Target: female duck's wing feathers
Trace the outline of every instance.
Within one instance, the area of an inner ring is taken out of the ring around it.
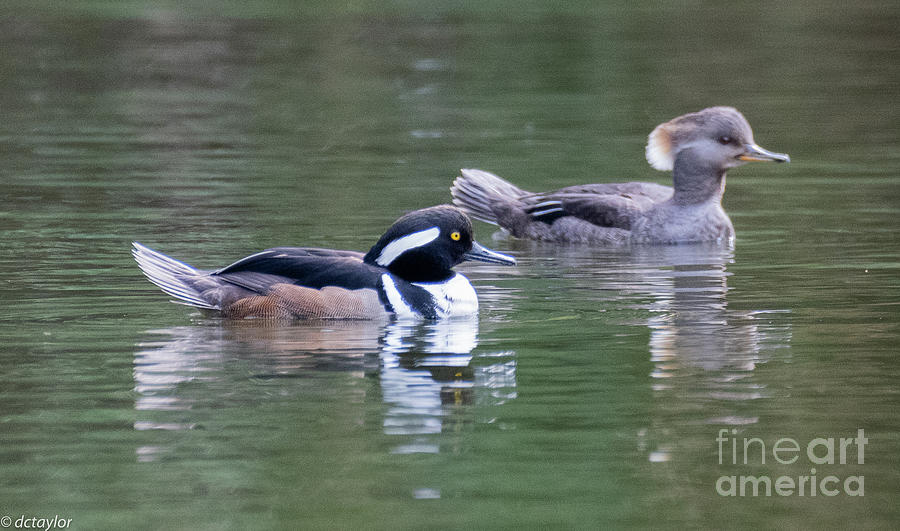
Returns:
[[[535,226],[534,223],[550,225],[560,218],[572,217],[599,227],[628,229],[636,216],[649,209],[656,203],[666,200],[672,196],[673,188],[653,183],[639,182],[592,184],[572,186],[551,192],[533,193],[523,190],[491,173],[475,169],[463,169],[451,188],[453,203],[477,219],[503,227],[517,237],[529,237],[535,239],[561,239],[556,235],[549,234],[546,227]],[[606,236],[596,236],[602,240],[606,241]],[[618,241],[620,235],[616,234],[614,239]]]
[[[599,226],[630,229],[633,220],[657,203],[668,199],[672,194],[672,188],[654,183],[631,182],[627,183],[594,184],[573,186],[550,192],[531,195],[522,199],[527,211],[533,220],[550,223],[561,217],[573,216]]]
[[[563,188],[551,193],[575,194],[576,193],[602,195],[624,195],[645,197],[654,201],[660,201],[665,200],[672,195],[673,191],[672,187],[655,183],[647,182],[623,182],[619,183],[606,183],[575,185]]]

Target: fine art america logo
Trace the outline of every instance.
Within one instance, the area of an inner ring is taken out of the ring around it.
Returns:
[[[835,496],[842,494],[849,496],[865,496],[864,475],[852,475],[842,476],[817,474],[816,466],[829,465],[864,465],[865,447],[869,440],[862,429],[858,429],[855,437],[814,438],[804,445],[792,438],[782,437],[770,444],[757,437],[737,437],[737,429],[720,429],[716,438],[719,465],[766,465],[769,457],[769,464],[793,465],[803,457],[809,465],[809,473],[797,476],[785,475],[772,476],[766,475],[723,475],[717,479],[715,487],[720,496],[772,496],[773,492],[779,496]]]

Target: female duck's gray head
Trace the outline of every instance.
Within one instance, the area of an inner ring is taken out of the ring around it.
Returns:
[[[766,151],[755,143],[750,125],[741,113],[732,107],[712,107],[697,112],[684,115],[657,126],[649,136],[646,151],[647,160],[656,170],[673,171],[674,201],[679,204],[695,204],[721,198],[724,192],[726,171],[749,161],[789,162],[789,155]]]
[[[755,143],[750,125],[741,113],[732,107],[712,107],[697,112],[684,115],[657,126],[649,135],[646,150],[646,158],[653,168],[663,171],[674,170],[680,153],[687,150],[692,150],[694,160],[703,160],[706,165],[726,170],[749,161],[761,161],[790,162],[789,155],[767,151]]]

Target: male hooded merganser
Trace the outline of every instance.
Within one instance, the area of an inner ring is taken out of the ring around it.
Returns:
[[[399,218],[367,253],[326,249],[283,247],[269,249],[246,257],[224,268],[213,271],[199,270],[135,242],[131,252],[147,278],[180,303],[207,310],[214,310],[229,318],[269,318],[370,319],[392,314],[403,317],[442,318],[476,313],[478,306],[475,290],[466,278],[450,269],[462,261],[473,260],[511,265],[516,263],[512,257],[487,249],[474,241],[472,223],[464,213],[452,206],[444,205],[414,211]]]
[[[734,235],[733,225],[721,205],[727,170],[749,161],[789,162],[789,155],[770,152],[755,144],[750,126],[742,114],[732,107],[713,107],[684,115],[657,126],[649,136],[645,155],[652,168],[663,171],[672,171],[674,188],[653,183],[639,182],[579,185],[544,193],[529,193],[490,173],[473,169],[463,169],[451,188],[454,203],[476,219],[498,225],[516,237],[537,240],[598,244],[651,243],[657,244],[708,241],[732,242]]]

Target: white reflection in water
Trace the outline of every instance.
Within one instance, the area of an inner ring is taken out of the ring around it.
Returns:
[[[478,321],[475,317],[412,325],[424,328],[424,335],[410,334],[403,325],[396,326],[386,334],[385,345],[381,353],[380,380],[385,403],[391,406],[385,415],[384,430],[386,434],[413,436],[413,441],[397,446],[393,453],[438,453],[440,445],[423,436],[440,433],[450,424],[455,429],[462,428],[469,419],[468,414],[458,415],[454,407],[474,404],[499,405],[515,396],[515,364],[511,353],[496,353],[489,357],[479,356],[492,362],[487,364],[473,363],[472,351],[477,345]],[[420,345],[413,344],[409,338],[418,338]]]
[[[134,429],[172,431],[194,429],[193,412],[215,410],[215,393],[236,375],[226,372],[231,360],[249,361],[259,379],[295,378],[335,371],[351,376],[351,380],[365,382],[366,374],[377,374],[384,405],[383,433],[404,438],[391,452],[400,454],[440,452],[444,439],[431,437],[447,432],[448,423],[455,430],[475,422],[475,406],[498,406],[516,397],[514,352],[472,354],[478,343],[478,318],[434,322],[402,321],[381,322],[361,321],[309,322],[285,324],[255,321],[223,322],[212,320],[197,325],[147,331],[153,340],[139,343],[134,362],[135,410],[146,413],[134,423]],[[337,400],[359,403],[366,400],[365,386],[349,385],[337,390]],[[139,462],[154,461],[166,452],[165,446],[147,446],[137,449]]]

